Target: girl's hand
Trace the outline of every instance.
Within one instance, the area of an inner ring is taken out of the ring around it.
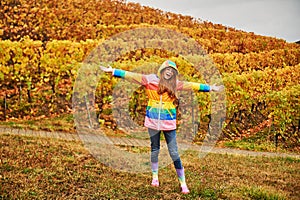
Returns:
[[[113,69],[110,65],[108,68],[103,66],[100,66],[100,69],[105,72],[113,72]]]
[[[218,86],[215,84],[211,86],[210,87],[210,91],[220,92],[224,90],[224,86],[222,85]]]

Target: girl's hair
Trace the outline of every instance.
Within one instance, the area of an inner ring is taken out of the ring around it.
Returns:
[[[161,76],[158,87],[158,94],[162,94],[166,92],[167,92],[170,97],[176,99],[177,99],[177,77],[178,73],[175,69],[171,68],[173,72],[173,76],[169,79],[167,80],[163,78],[163,74],[166,69],[166,68],[160,71],[160,78]]]

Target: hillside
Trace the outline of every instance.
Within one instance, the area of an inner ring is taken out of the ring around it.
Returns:
[[[226,87],[227,113],[224,130],[224,137],[234,139],[256,134],[261,132],[265,134],[267,140],[279,139],[288,146],[295,147],[299,143],[300,111],[299,95],[300,79],[300,46],[295,43],[289,43],[281,39],[258,35],[233,28],[185,16],[146,7],[124,1],[110,0],[39,0],[1,0],[0,5],[0,84],[1,88],[0,97],[1,108],[0,115],[0,120],[4,121],[26,119],[37,119],[71,113],[72,103],[72,90],[74,82],[81,64],[86,57],[97,45],[116,34],[141,27],[161,27],[181,32],[195,39],[204,49],[213,60],[221,74]],[[188,69],[189,65],[184,63],[180,56],[157,50],[143,49],[137,52],[130,52],[121,59],[115,61],[115,65],[120,68],[129,69],[125,66],[137,66],[152,59],[162,60],[171,56],[177,63],[183,63],[183,68]],[[104,79],[102,83],[105,87],[97,89],[96,94],[97,114],[104,125],[116,128],[116,124],[111,115],[111,103],[112,89],[117,81],[113,79]],[[206,131],[209,117],[209,109],[207,108],[200,113],[204,120],[201,124],[200,133]],[[184,70],[185,75],[192,76],[196,74],[189,74],[189,70]],[[119,47],[124,47],[127,43],[119,43]],[[141,108],[132,112],[144,112]],[[207,103],[207,99],[202,99],[203,103]]]
[[[239,39],[242,41],[232,41],[231,45],[238,42],[239,47],[236,51],[246,51],[243,47],[245,42],[250,43],[254,42],[253,47],[258,45],[258,51],[288,47],[294,47],[294,44],[287,44],[284,40],[269,37],[259,36],[219,24],[215,24],[190,17],[166,12],[148,7],[144,7],[139,4],[133,3],[127,3],[121,0],[93,0],[89,1],[85,0],[68,0],[64,1],[54,0],[43,0],[39,1],[31,0],[17,0],[13,1],[9,0],[3,0],[0,4],[1,16],[0,31],[2,40],[19,40],[25,36],[30,36],[31,39],[36,40],[47,41],[55,39],[60,40],[68,40],[77,41],[89,39],[100,39],[109,37],[119,32],[124,31],[137,26],[150,25],[171,26],[196,38],[206,39],[218,41],[235,40]],[[255,51],[253,48],[247,51]]]

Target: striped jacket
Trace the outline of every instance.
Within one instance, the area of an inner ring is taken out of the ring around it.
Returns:
[[[146,109],[146,113],[144,125],[149,128],[157,130],[176,130],[176,108],[173,103],[174,99],[170,98],[168,94],[166,93],[160,95],[157,93],[159,81],[159,77],[154,74],[145,75],[122,70],[118,69],[113,69],[113,76],[123,78],[129,81],[145,86],[146,92],[149,99],[148,104]],[[210,87],[209,85],[191,82],[177,81],[177,90],[196,90],[206,92],[210,92]]]

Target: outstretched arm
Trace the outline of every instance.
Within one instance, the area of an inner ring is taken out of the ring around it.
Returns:
[[[194,90],[204,92],[208,92],[212,91],[216,92],[220,92],[224,90],[224,86],[223,85],[217,86],[216,84],[212,85],[198,83],[194,82],[190,82],[180,81],[177,86],[178,86],[177,90]]]
[[[123,70],[117,69],[115,69],[110,66],[108,67],[100,66],[100,68],[102,71],[112,73],[113,76],[126,79],[127,80],[136,83],[144,85],[145,80],[144,75],[137,73],[135,73]]]

